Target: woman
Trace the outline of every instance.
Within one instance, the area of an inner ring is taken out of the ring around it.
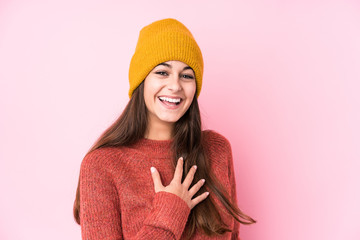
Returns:
[[[135,52],[130,62],[129,77],[130,88],[129,93],[130,100],[120,117],[103,133],[84,158],[81,164],[79,180],[74,208],[74,216],[81,229],[83,239],[215,239],[239,239],[239,223],[250,224],[256,221],[241,212],[237,205],[236,188],[231,147],[229,141],[223,135],[211,130],[202,130],[199,108],[197,100],[202,86],[203,62],[201,51],[189,30],[177,20],[169,18],[154,22],[144,27],[140,32]]]

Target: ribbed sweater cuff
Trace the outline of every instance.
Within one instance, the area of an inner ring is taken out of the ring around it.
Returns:
[[[189,207],[186,202],[176,195],[165,191],[161,191],[156,193],[154,198],[153,205],[153,216],[152,221],[144,224],[155,226],[153,227],[159,227],[171,231],[175,235],[175,239],[180,239],[185,227],[191,209]]]

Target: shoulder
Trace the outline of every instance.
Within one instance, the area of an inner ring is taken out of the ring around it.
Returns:
[[[224,136],[215,130],[208,129],[202,131],[203,137],[203,139],[205,146],[212,148],[223,148],[227,150],[231,150],[231,145],[229,140]]]
[[[102,147],[104,148],[99,148],[91,151],[86,154],[83,159],[81,163],[81,169],[85,170],[94,169],[100,170],[100,169],[104,170],[113,168],[114,162],[121,155],[124,153],[121,148],[111,147]]]
[[[203,130],[203,144],[205,153],[208,157],[209,164],[211,168],[215,175],[220,180],[222,184],[228,185],[229,181],[228,177],[230,173],[230,169],[232,166],[232,152],[231,145],[228,139],[223,135],[216,131],[212,130]]]
[[[232,150],[230,142],[227,138],[218,132],[213,130],[207,129],[209,130],[206,130],[202,131],[203,137],[202,135],[203,141],[203,146],[206,153],[214,161],[219,161],[223,164],[224,162],[228,162],[231,157],[232,159]]]

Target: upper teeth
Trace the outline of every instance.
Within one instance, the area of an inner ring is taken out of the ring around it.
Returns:
[[[169,98],[165,97],[158,97],[162,100],[164,100],[170,102],[175,102],[176,103],[181,101],[181,99],[180,98],[176,99]]]

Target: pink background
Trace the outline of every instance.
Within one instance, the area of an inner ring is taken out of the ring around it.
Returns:
[[[259,222],[253,225],[240,227],[243,240],[267,240],[342,239],[351,240],[360,239],[360,59],[360,5],[358,1],[339,0],[317,1],[144,1],[44,1],[4,1],[0,3],[0,183],[0,240],[47,239],[81,239],[80,227],[73,221],[72,210],[82,158],[100,134],[119,116],[128,100],[128,69],[140,29],[153,21],[169,17],[177,18],[190,29],[202,50],[205,63],[203,88],[199,98],[204,127],[216,130],[229,139],[232,144],[240,208]]]

